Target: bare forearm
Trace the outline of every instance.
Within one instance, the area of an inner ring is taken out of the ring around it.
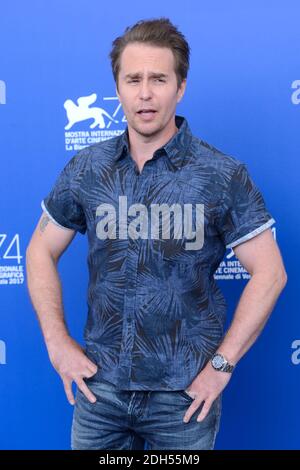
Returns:
[[[48,215],[43,213],[36,228],[26,251],[27,283],[33,306],[36,311],[47,346],[50,362],[61,377],[67,398],[71,404],[75,403],[72,387],[73,380],[90,402],[94,403],[96,399],[95,395],[91,392],[84,381],[84,378],[89,378],[97,372],[97,366],[86,355],[81,345],[70,336],[65,323],[62,298],[62,288],[57,267],[58,261],[76,234],[75,230],[64,229],[51,222]]]
[[[245,268],[252,276],[243,291],[233,317],[232,323],[216,352],[222,353],[230,363],[235,365],[253,344],[262,330],[270,315],[279,296],[287,281],[287,276],[279,250],[274,240],[272,232],[268,229],[244,243],[240,243],[234,249],[235,254]],[[201,412],[197,419],[201,421],[206,417],[211,406],[227,385],[232,375],[231,373],[215,369],[210,359],[206,365],[195,378],[189,386],[187,391],[194,399],[183,420],[187,423],[197,408],[204,402]]]
[[[258,337],[269,317],[280,294],[285,284],[284,279],[279,276],[275,278],[262,273],[259,273],[252,276],[244,289],[235,312],[232,323],[226,334],[222,343],[218,349],[231,363],[236,364],[252,345]]]
[[[68,336],[68,333],[64,318],[62,299],[62,291],[57,266],[54,260],[49,254],[42,251],[33,252],[29,250],[26,254],[27,282],[31,300],[35,310],[47,345],[49,345],[54,341],[61,337]]]

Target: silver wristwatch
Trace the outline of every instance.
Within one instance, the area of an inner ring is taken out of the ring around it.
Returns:
[[[211,360],[211,364],[214,369],[218,371],[227,372],[231,373],[233,370],[235,366],[230,364],[229,363],[223,355],[219,353],[215,353],[212,357]]]

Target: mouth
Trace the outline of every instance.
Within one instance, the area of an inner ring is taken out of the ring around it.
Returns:
[[[157,112],[156,110],[152,109],[143,109],[139,111],[136,113],[144,119],[148,120],[153,118]]]

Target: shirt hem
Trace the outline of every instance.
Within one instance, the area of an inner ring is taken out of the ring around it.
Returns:
[[[41,206],[43,210],[51,220],[53,223],[62,228],[66,230],[75,230],[68,227],[66,227],[57,222],[54,218],[49,212],[45,205],[44,200],[41,201]]]
[[[241,237],[237,240],[232,242],[231,243],[226,245],[226,248],[232,248],[239,244],[244,242],[254,237],[265,230],[269,228],[275,221],[272,217],[270,220],[256,229],[249,233]]]

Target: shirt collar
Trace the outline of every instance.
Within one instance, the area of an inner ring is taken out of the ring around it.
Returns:
[[[175,168],[176,169],[182,166],[182,162],[188,148],[191,142],[192,138],[192,134],[189,126],[187,120],[183,116],[175,115],[175,123],[178,130],[171,138],[167,143],[155,151],[153,157],[154,158],[164,153],[166,154]],[[128,127],[127,125],[126,128],[119,138],[116,151],[116,159],[119,160],[120,159],[129,152]]]

